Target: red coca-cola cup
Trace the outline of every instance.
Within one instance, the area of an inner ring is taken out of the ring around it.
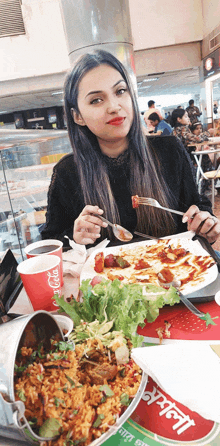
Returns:
[[[41,240],[34,243],[30,244],[25,247],[24,251],[28,259],[29,258],[30,258],[38,256],[45,254],[52,255],[56,255],[60,258],[61,262],[60,261],[61,275],[61,285],[63,285],[63,271],[62,250],[63,244],[61,241],[54,239],[48,239],[44,240]]]
[[[57,306],[53,296],[57,294],[61,297],[61,280],[60,257],[53,255],[47,255],[43,254],[43,255],[30,258],[20,263],[17,268],[28,296],[35,311],[40,310],[52,311],[57,310]]]

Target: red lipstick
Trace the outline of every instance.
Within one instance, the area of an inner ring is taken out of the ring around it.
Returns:
[[[116,117],[118,118],[113,118],[113,119],[107,122],[107,124],[119,126],[120,125],[124,122],[125,118],[123,117]]]

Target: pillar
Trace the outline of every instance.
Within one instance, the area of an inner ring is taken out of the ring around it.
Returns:
[[[118,58],[126,67],[135,86],[136,82],[132,39],[129,6],[128,0],[60,0],[60,7],[67,44],[69,57],[72,67],[80,55],[95,49],[102,49],[110,52]]]

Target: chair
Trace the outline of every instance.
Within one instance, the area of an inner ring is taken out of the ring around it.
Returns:
[[[46,164],[55,163],[59,161],[62,157],[66,155],[66,153],[54,153],[56,154],[52,154],[41,157],[40,162],[41,160],[41,164]]]
[[[212,195],[211,197],[212,207],[214,207],[215,188],[215,180],[216,178],[220,178],[220,163],[217,169],[217,170],[210,171],[204,172],[203,171],[200,165],[200,172],[201,176],[199,180],[198,186],[198,190],[200,194],[201,192],[201,184],[203,179],[207,180],[211,180],[212,184]]]

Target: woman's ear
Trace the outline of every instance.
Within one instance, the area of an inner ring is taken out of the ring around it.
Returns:
[[[82,117],[79,112],[78,112],[72,108],[71,107],[71,112],[74,122],[79,125],[84,126],[86,125],[83,118]]]

